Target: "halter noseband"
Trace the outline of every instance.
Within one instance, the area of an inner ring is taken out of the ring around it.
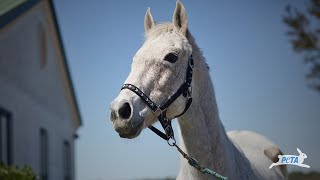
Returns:
[[[188,60],[188,66],[186,74],[186,78],[185,81],[173,95],[169,97],[168,98],[162,105],[158,105],[151,100],[146,94],[137,87],[135,85],[129,84],[124,84],[121,90],[125,89],[129,89],[130,90],[139,96],[144,103],[148,105],[151,110],[155,113],[159,111],[160,115],[158,116],[158,120],[159,120],[165,132],[165,133],[162,132],[153,126],[151,124],[148,128],[162,138],[168,141],[168,142],[170,146],[169,140],[171,139],[175,142],[174,134],[171,123],[171,119],[166,118],[166,111],[169,106],[170,106],[182,93],[184,97],[188,98],[188,100],[183,111],[179,114],[174,117],[174,118],[178,117],[182,115],[187,111],[190,106],[192,102],[192,89],[191,85],[192,79],[192,74],[194,66],[192,55],[191,54]]]

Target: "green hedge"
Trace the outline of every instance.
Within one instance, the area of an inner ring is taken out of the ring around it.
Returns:
[[[292,180],[320,180],[320,173],[315,171],[312,171],[307,173],[299,172],[292,172],[289,174],[289,178],[287,179]]]
[[[16,166],[9,166],[2,164],[0,164],[0,179],[3,180],[37,180],[37,176],[36,175],[32,170],[30,167],[25,165],[22,169],[20,169]]]

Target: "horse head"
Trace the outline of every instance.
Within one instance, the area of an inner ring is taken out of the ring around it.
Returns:
[[[187,18],[185,10],[181,3],[178,0],[176,6],[173,16],[172,22],[168,23],[156,24],[152,16],[149,7],[146,13],[144,21],[145,35],[145,41],[141,48],[136,53],[133,58],[130,73],[125,81],[125,84],[132,84],[155,104],[161,105],[185,82],[186,74],[189,64],[188,60],[192,53],[192,47],[188,41]],[[137,137],[144,128],[149,126],[156,122],[157,117],[159,113],[152,110],[143,100],[141,96],[129,89],[123,89],[116,98],[112,101],[111,106],[110,120],[114,128],[122,138],[132,138]],[[184,110],[187,99],[180,95],[170,106],[166,108],[166,116],[171,119]]]

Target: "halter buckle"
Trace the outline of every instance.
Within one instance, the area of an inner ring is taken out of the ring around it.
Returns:
[[[189,67],[192,69],[194,69],[194,62],[192,56],[192,54],[189,58]]]
[[[173,130],[171,125],[167,125],[167,127],[165,129],[165,133],[169,139],[173,137]]]
[[[157,105],[157,109],[155,111],[151,111],[157,116],[158,116],[162,114],[163,114],[163,112],[167,110],[167,108],[163,110],[162,111],[159,105]]]
[[[188,89],[188,94],[190,98],[192,95],[192,86],[189,86]]]

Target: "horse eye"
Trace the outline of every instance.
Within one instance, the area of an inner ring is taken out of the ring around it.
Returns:
[[[166,55],[164,59],[165,60],[171,63],[175,63],[177,61],[178,57],[177,55],[173,53],[170,53]]]

